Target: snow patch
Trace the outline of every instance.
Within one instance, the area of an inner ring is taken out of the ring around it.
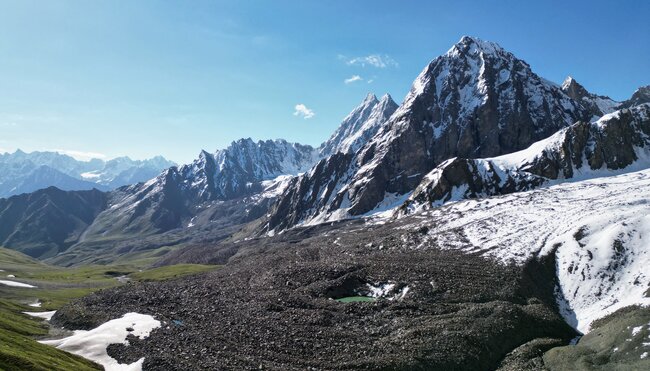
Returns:
[[[57,311],[48,311],[44,312],[22,312],[25,314],[34,317],[43,319],[47,321],[50,321],[52,317],[56,312]],[[40,302],[39,305],[40,307]]]
[[[29,288],[36,288],[36,286],[31,285],[19,282],[12,281],[8,280],[0,280],[0,284],[3,285],[12,287]]]
[[[392,283],[382,283],[374,285],[368,283],[366,285],[370,293],[369,297],[377,298],[386,296],[392,291],[396,284]]]
[[[141,339],[148,337],[152,330],[161,326],[161,322],[154,319],[152,316],[135,313],[127,313],[123,317],[109,321],[94,329],[88,331],[80,330],[74,331],[74,335],[61,339],[39,341],[39,342],[67,351],[98,363],[104,367],[106,371],[140,371],[144,362],[144,358],[139,359],[138,361],[130,364],[121,364],[107,354],[107,347],[111,344],[123,344],[128,345],[127,336],[131,334]],[[129,332],[127,328],[134,330]]]
[[[42,303],[38,300],[34,303],[28,304],[30,307],[39,308],[41,307]]]

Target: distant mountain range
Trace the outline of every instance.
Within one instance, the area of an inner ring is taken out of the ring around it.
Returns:
[[[121,186],[146,181],[158,175],[162,170],[176,164],[159,156],[146,160],[132,160],[127,157],[120,157],[107,161],[99,159],[93,159],[89,161],[79,161],[67,155],[54,152],[34,152],[28,153],[18,150],[13,153],[0,154],[0,197],[4,197],[31,192],[53,186],[63,190],[89,190],[94,188],[105,191],[111,190]]]

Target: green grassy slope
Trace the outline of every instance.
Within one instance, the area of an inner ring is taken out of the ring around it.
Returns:
[[[186,264],[149,269],[137,263],[105,266],[97,265],[68,268],[54,267],[35,260],[16,251],[0,248],[0,279],[14,280],[31,284],[37,288],[22,288],[0,285],[0,370],[85,370],[102,369],[98,365],[79,357],[39,343],[35,339],[47,337],[49,330],[48,324],[40,319],[24,315],[23,311],[49,311],[58,309],[73,299],[81,297],[100,289],[111,287],[121,284],[115,277],[125,276],[135,281],[162,280],[209,271],[219,267],[213,266]],[[42,303],[40,308],[31,307],[26,304],[38,302]],[[14,275],[16,278],[8,278],[7,275]]]
[[[545,366],[551,371],[590,371],[594,370],[611,371],[619,371],[650,370],[650,308],[633,306],[624,308],[593,323],[591,331],[579,340],[578,344],[550,349],[543,357]]]
[[[97,370],[102,368],[92,362],[49,346],[38,343],[33,337],[38,336],[44,336],[48,334],[48,327],[43,321],[20,313],[35,308],[24,307],[0,298],[0,370]]]

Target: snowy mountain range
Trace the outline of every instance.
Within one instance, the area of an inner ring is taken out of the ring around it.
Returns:
[[[539,76],[523,61],[494,43],[467,36],[425,67],[400,105],[389,96],[367,95],[318,148],[280,140],[240,139],[213,153],[202,151],[193,163],[175,167],[159,157],[142,163],[123,159],[82,163],[58,155],[18,153],[0,156],[5,193],[47,183],[80,189],[134,183],[108,192],[92,191],[65,192],[51,188],[0,200],[0,240],[3,245],[59,265],[112,262],[119,258],[159,258],[158,264],[195,263],[226,264],[224,281],[202,285],[187,280],[160,287],[168,298],[177,295],[174,284],[183,284],[182,299],[213,297],[252,310],[261,309],[249,318],[286,313],[309,324],[325,322],[336,310],[329,307],[336,296],[371,296],[383,313],[407,313],[401,320],[407,328],[411,315],[426,313],[409,336],[421,333],[423,323],[434,323],[447,308],[435,313],[426,312],[440,301],[462,306],[454,316],[471,307],[473,320],[502,321],[495,334],[537,321],[528,339],[521,328],[507,336],[512,346],[483,356],[498,361],[515,348],[546,337],[542,330],[554,332],[562,345],[578,333],[588,333],[597,319],[631,305],[650,305],[650,277],[645,270],[650,258],[648,247],[650,183],[650,87],[641,87],[623,103],[588,91],[570,76],[560,86]],[[514,285],[511,293],[475,290],[487,279]],[[396,321],[377,322],[377,311],[359,321],[366,328],[381,329]],[[266,295],[245,296],[259,289],[265,293],[281,291],[288,296],[262,304]],[[458,344],[485,331],[463,330]],[[217,287],[237,294],[220,296],[202,289]],[[157,172],[140,183],[132,181],[148,171]],[[322,305],[327,309],[321,318],[310,312]],[[440,327],[432,326],[426,340],[440,333]],[[269,328],[275,339],[287,335],[280,330]],[[450,260],[432,270],[437,258]],[[135,294],[128,287],[116,298]],[[300,317],[304,308],[310,308],[309,319]],[[462,277],[461,282],[447,283],[448,277]],[[99,300],[91,300],[89,306],[102,306]],[[415,342],[427,350],[427,340]],[[550,348],[533,348],[539,355]],[[458,263],[463,270],[446,269]]]
[[[226,148],[211,154],[205,151],[201,152],[198,159],[192,163],[178,167],[171,167],[158,176],[145,183],[122,188],[110,194],[108,208],[99,215],[95,223],[90,227],[85,235],[85,239],[90,240],[112,234],[121,235],[125,234],[139,236],[167,231],[187,224],[204,209],[224,201],[243,198],[260,193],[267,189],[273,189],[276,185],[273,180],[284,175],[294,175],[309,169],[317,159],[317,150],[311,147],[279,140],[272,140],[255,142],[249,138],[236,141]]]
[[[168,233],[185,234],[184,230],[202,230],[213,239],[218,235],[212,228],[253,223],[248,233],[272,235],[296,226],[306,226],[387,212],[400,215],[465,198],[485,197],[529,190],[570,179],[582,179],[586,177],[645,166],[646,108],[642,105],[648,98],[647,87],[638,89],[630,100],[619,102],[591,93],[569,76],[560,86],[534,74],[528,64],[494,43],[470,37],[464,37],[446,53],[430,62],[416,79],[401,106],[387,94],[379,98],[370,93],[344,119],[332,135],[317,148],[279,140],[255,141],[249,138],[236,141],[226,148],[212,153],[203,151],[192,164],[170,167],[147,182],[120,188],[108,194],[106,206],[72,246],[93,246],[100,241],[123,241]],[[68,157],[43,153],[26,154],[18,152],[1,158],[13,157],[15,163],[56,167],[64,174],[56,184],[83,182],[62,188],[90,189],[94,186],[113,186],[133,179],[142,170],[169,165],[162,157],[143,162],[120,159],[82,163]]]
[[[13,153],[0,154],[0,197],[6,197],[23,193],[27,193],[52,186],[64,190],[89,190],[95,188],[106,191],[125,185],[146,181],[156,176],[164,169],[175,164],[159,156],[146,160],[132,160],[127,157],[120,157],[106,161],[99,159],[93,159],[89,161],[79,161],[67,155],[54,152],[34,152],[28,153],[18,150]]]

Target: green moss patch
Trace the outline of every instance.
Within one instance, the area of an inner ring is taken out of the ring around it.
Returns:
[[[650,308],[645,308],[634,306],[622,309],[592,324],[592,330],[587,334],[575,345],[554,348],[545,353],[543,357],[545,366],[551,370],[638,370],[650,370],[650,317]]]
[[[371,302],[376,301],[376,298],[369,297],[363,296],[350,296],[352,297],[347,297],[335,299],[337,301],[342,303],[361,302]]]

